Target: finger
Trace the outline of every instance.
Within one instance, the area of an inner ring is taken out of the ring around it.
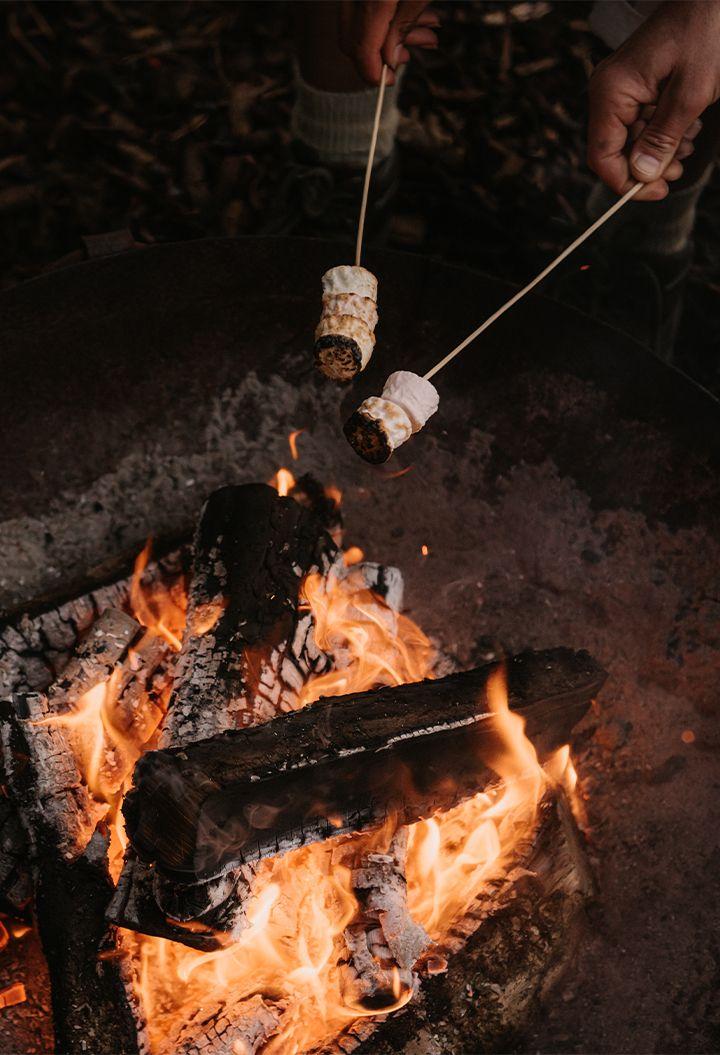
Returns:
[[[647,126],[647,121],[641,119],[633,123],[629,130],[629,140],[633,142],[638,139]]]
[[[669,182],[675,181],[681,177],[684,171],[684,167],[676,155],[668,165],[663,174],[665,180]]]
[[[694,153],[695,149],[693,142],[688,139],[683,139],[675,157],[679,160],[683,160],[690,156]]]
[[[588,140],[587,157],[590,168],[617,194],[623,194],[631,188],[630,172],[625,151],[629,127],[638,119],[639,104],[619,86],[621,82],[617,76],[606,77],[601,71],[590,79],[590,109],[588,119]]]
[[[360,76],[370,84],[375,86],[379,84],[383,65],[382,49],[398,5],[394,0],[373,0],[372,4],[353,4],[350,34],[351,39],[347,41],[347,52],[353,60]],[[387,78],[388,85],[394,83],[394,77],[390,69]]]
[[[438,39],[437,34],[430,29],[425,27],[413,27],[406,35],[404,39],[404,45],[407,47],[418,47],[430,49],[434,49],[438,47]]]
[[[441,27],[442,23],[438,13],[431,8],[428,8],[419,14],[415,22],[415,26],[426,26],[432,28],[437,28]]]
[[[396,65],[399,60],[399,49],[404,46],[406,35],[413,29],[418,18],[429,6],[427,0],[400,0],[388,29],[382,49],[382,56],[385,62],[392,66]]]
[[[638,202],[645,201],[658,201],[664,199],[667,195],[669,191],[669,186],[665,179],[661,179],[653,182],[648,183],[634,196],[633,200]],[[631,187],[634,181],[631,181]]]
[[[686,132],[693,124],[707,104],[694,92],[690,91],[680,82],[671,80],[660,96],[655,113],[632,148],[630,155],[630,169],[635,179],[650,182],[664,176]]]

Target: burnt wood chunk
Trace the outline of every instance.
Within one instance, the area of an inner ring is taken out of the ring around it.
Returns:
[[[227,487],[215,492],[206,503],[195,538],[186,628],[175,671],[173,690],[160,738],[161,747],[181,749],[226,730],[252,726],[292,709],[309,675],[326,672],[331,660],[316,647],[311,611],[299,608],[299,590],[305,575],[315,572],[325,576],[334,568],[343,569],[341,554],[325,529],[323,513],[277,493],[272,487],[259,484]],[[141,860],[128,859],[108,916],[118,924],[168,937],[200,947],[214,947],[218,930],[238,937],[245,924],[244,907],[248,899],[253,867],[240,861],[234,871],[187,881],[154,869],[151,874]]]
[[[358,913],[346,930],[344,936],[348,955],[343,971],[343,989],[347,1003],[378,1010],[396,1003],[398,986],[405,992],[415,988],[417,977],[413,970],[415,963],[431,942],[424,929],[411,918],[407,902],[407,885],[405,874],[408,834],[407,827],[401,827],[394,834],[387,846],[364,846],[369,837],[351,838],[335,847],[332,856],[333,866],[342,865],[350,869],[353,891],[358,904]]]
[[[138,856],[164,874],[187,884],[218,876],[232,867],[289,850],[305,843],[374,826],[393,812],[400,823],[410,823],[479,791],[493,779],[489,768],[501,742],[496,721],[487,708],[487,684],[502,664],[494,663],[441,679],[328,699],[257,727],[229,732],[184,748],[147,753],[138,763],[124,809],[128,834]],[[542,758],[565,743],[606,680],[606,674],[587,652],[558,649],[520,654],[506,662],[509,705],[526,719],[526,732]]]
[[[250,725],[291,709],[307,675],[327,669],[327,659],[314,646],[309,613],[298,611],[299,588],[304,576],[310,571],[326,571],[339,558],[336,548],[317,517],[292,499],[281,497],[269,486],[258,484],[221,488],[207,501],[196,533],[186,629],[177,666],[169,713],[162,732],[161,747],[184,745],[228,729]]]

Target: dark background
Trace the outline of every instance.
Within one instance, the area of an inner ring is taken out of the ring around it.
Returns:
[[[312,223],[299,223],[288,188],[289,118],[292,96],[292,44],[286,3],[147,3],[101,1],[69,3],[5,3],[0,10],[3,61],[0,70],[0,289],[25,280],[82,251],[82,237],[126,227],[142,242],[194,239],[209,235],[261,234],[280,225],[286,233],[312,234]],[[516,282],[527,280],[585,226],[584,203],[593,180],[583,161],[588,75],[604,49],[587,29],[588,3],[439,3],[444,23],[439,52],[418,54],[407,72],[401,99],[402,180],[389,244],[478,268]],[[678,364],[715,392],[720,392],[718,295],[720,291],[719,184],[717,174],[704,196],[696,232],[697,251],[678,348]],[[581,281],[598,281],[590,268]]]

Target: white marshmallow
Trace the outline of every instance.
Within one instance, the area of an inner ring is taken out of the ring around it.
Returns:
[[[334,293],[324,295],[322,299],[322,316],[347,315],[353,316],[363,321],[372,332],[379,321],[376,302],[368,297],[364,297],[354,293]]]
[[[337,335],[349,338],[356,342],[361,354],[361,361],[360,370],[364,369],[371,357],[376,339],[366,324],[356,317],[349,315],[323,316],[315,332],[315,341],[327,335]]]
[[[378,284],[377,279],[373,274],[363,267],[348,265],[340,265],[327,271],[322,278],[323,294],[334,294],[353,293],[361,297],[366,297],[376,301]]]
[[[391,451],[403,444],[413,434],[412,424],[408,416],[400,406],[383,398],[377,397],[370,397],[363,402],[358,409],[358,413],[378,422],[382,427]]]
[[[413,433],[417,433],[439,408],[439,394],[431,382],[412,372],[406,371],[397,371],[389,376],[383,390],[382,396],[383,400],[391,401],[403,409],[411,422]]]

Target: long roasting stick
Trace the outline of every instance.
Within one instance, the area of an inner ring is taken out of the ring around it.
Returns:
[[[424,380],[429,380],[447,365],[484,331],[533,289],[562,262],[629,201],[645,184],[639,181],[629,190],[548,265],[531,281],[498,309],[475,330],[424,375]]]
[[[356,245],[355,265],[360,266],[361,260],[363,237],[370,183],[375,154],[381,116],[383,105],[387,74],[387,65],[383,65],[377,100],[373,126],[365,174]]]

